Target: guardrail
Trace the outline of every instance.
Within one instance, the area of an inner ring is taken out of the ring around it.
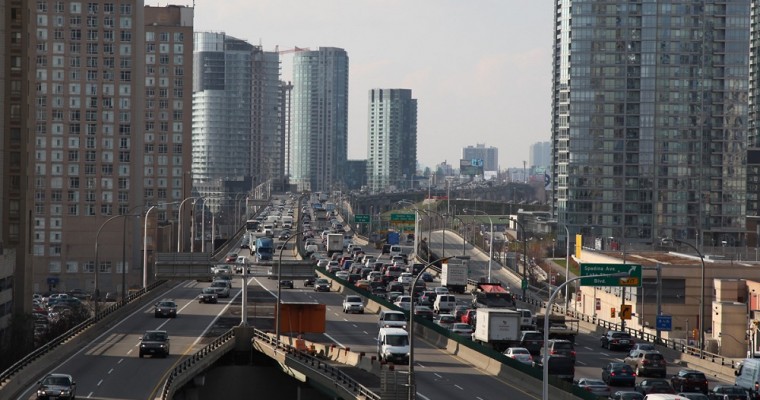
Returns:
[[[32,352],[12,365],[0,374],[0,389],[15,376],[22,372],[22,370],[60,345],[64,343],[88,329],[109,315],[127,304],[144,295],[164,283],[164,281],[157,281],[147,287],[133,293],[126,297],[124,301],[117,302],[105,308],[96,314],[45,344]]]

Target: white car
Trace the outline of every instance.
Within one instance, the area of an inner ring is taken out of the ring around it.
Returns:
[[[330,260],[325,258],[324,258],[317,260],[317,267],[325,267],[329,264]]]
[[[435,291],[436,295],[446,294],[450,293],[449,292],[447,287],[440,286],[442,287],[435,287],[434,289],[434,293]]]
[[[343,305],[343,313],[352,313],[357,312],[363,315],[364,311],[364,307],[363,302],[361,297],[356,295],[349,295],[344,298]]]
[[[405,295],[404,295],[396,297],[396,302],[393,304],[404,310],[410,310],[411,308],[411,296]]]
[[[532,365],[533,359],[530,353],[526,348],[520,347],[510,347],[505,350],[503,354],[508,357],[516,360],[524,364],[528,365]]]
[[[347,280],[348,280],[349,276],[349,272],[347,271],[339,271],[335,273],[335,276],[340,279]]]
[[[404,285],[409,285],[413,282],[413,277],[411,273],[407,272],[403,272],[399,277],[399,278],[396,280]]]

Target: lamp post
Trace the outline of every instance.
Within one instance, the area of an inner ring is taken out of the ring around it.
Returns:
[[[148,272],[148,228],[149,214],[155,207],[159,206],[174,205],[179,202],[171,202],[169,203],[160,203],[149,207],[145,215],[144,227],[143,248],[143,288],[147,288]]]
[[[277,286],[276,320],[276,338],[277,344],[279,347],[280,339],[281,303],[281,295],[282,265],[282,258],[284,250],[288,242],[295,237],[299,237],[307,230],[303,230],[292,233],[289,238],[285,240],[279,254],[278,261]],[[302,221],[303,217],[300,218]]]
[[[696,251],[700,258],[701,264],[701,281],[700,290],[699,331],[699,344],[700,358],[703,358],[704,354],[704,329],[705,285],[705,266],[704,257],[702,253],[693,245],[687,242],[678,239],[674,239],[673,238],[674,242],[686,245]]]
[[[183,234],[182,233],[182,209],[186,201],[190,200],[194,200],[197,198],[195,197],[188,197],[181,201],[180,204],[178,214],[178,220],[177,243],[177,251],[178,253],[182,251],[181,248],[181,243]]]
[[[415,211],[414,238],[414,255],[418,254],[419,238],[419,210],[413,202],[406,200],[401,200],[396,203],[401,204],[410,204]]]
[[[462,219],[456,216],[452,216],[453,219],[458,220],[461,222],[463,228],[462,231],[462,237],[463,241],[462,246],[462,256],[465,256],[466,254],[466,239],[464,229],[466,224],[465,223]]]
[[[570,283],[585,278],[617,277],[622,278],[629,277],[629,274],[625,272],[619,273],[590,275],[568,279],[555,289],[552,292],[546,304],[546,315],[544,319],[543,336],[543,355],[541,360],[542,366],[542,400],[549,400],[549,386],[548,382],[549,374],[549,354],[548,350],[549,332],[549,315],[551,311],[552,303],[559,292]]]
[[[566,261],[565,280],[569,280],[569,263],[570,259],[569,254],[570,253],[569,230],[566,224],[562,223],[563,226],[566,232]],[[564,291],[565,299],[565,307],[566,309],[569,301],[569,287],[566,286]]]
[[[110,217],[101,224],[96,233],[95,246],[95,262],[94,275],[95,279],[94,284],[94,310],[96,316],[98,314],[99,294],[99,236],[102,230],[107,223],[118,218],[130,216],[135,216],[131,214],[121,214]],[[126,241],[126,235],[123,234],[122,241],[123,239],[123,247],[125,247]],[[122,289],[124,286],[124,280],[122,283]],[[121,268],[124,269],[124,264]],[[130,212],[134,210],[133,208]]]
[[[409,371],[408,376],[408,399],[411,400],[415,399],[414,380],[414,301],[410,302],[409,321],[409,362],[408,367]],[[414,288],[420,277],[428,268],[436,263],[448,261],[450,259],[456,257],[444,257],[428,263],[422,267],[419,273],[414,278],[410,287]]]
[[[466,213],[468,212],[479,213],[485,215],[488,219],[490,223],[490,235],[489,252],[488,275],[488,282],[491,283],[491,276],[493,256],[493,241],[494,233],[493,222],[491,216],[483,211],[482,210],[470,209],[466,208],[462,211]]]
[[[522,233],[523,251],[523,281],[522,283],[523,299],[527,299],[527,271],[528,267],[527,260],[527,240],[524,227],[522,223],[521,223],[515,218],[510,217],[509,220],[517,224],[520,229]],[[566,276],[566,283],[567,281],[567,274]]]

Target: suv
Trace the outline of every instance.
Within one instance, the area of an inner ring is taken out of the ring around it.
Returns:
[[[554,339],[550,339],[547,344],[548,351],[550,355],[563,355],[571,359],[575,362],[576,360],[576,354],[573,343],[568,340]],[[543,357],[543,347],[541,347],[540,352]]]
[[[393,327],[398,327],[406,329],[407,323],[406,317],[404,313],[400,311],[390,310],[384,310],[380,312],[378,323],[378,328]]]
[[[76,383],[71,375],[58,373],[47,374],[42,380],[38,381],[37,396],[38,399],[56,398],[57,399],[75,399],[76,395]]]
[[[520,343],[520,347],[528,349],[531,355],[539,355],[543,346],[543,333],[539,331],[522,331]]]
[[[171,300],[161,300],[154,305],[154,314],[156,318],[160,317],[164,317],[177,318],[177,306],[175,302]]]
[[[656,376],[663,378],[666,376],[666,362],[662,354],[657,351],[632,350],[627,357],[625,357],[624,362],[634,368],[636,375],[641,376],[647,375]]]
[[[634,341],[630,334],[620,331],[608,331],[600,338],[600,343],[602,348],[606,348],[610,350],[619,349],[629,351],[634,344]]]
[[[170,341],[168,333],[163,330],[152,330],[145,333],[141,339],[139,351],[139,358],[143,358],[145,355],[160,356],[166,358],[170,352]]]
[[[343,312],[345,313],[352,312],[350,313],[356,312],[362,314],[364,313],[364,307],[363,302],[361,297],[356,295],[349,295],[344,298],[343,305]]]
[[[689,369],[683,369],[671,378],[671,384],[675,390],[682,392],[699,391],[706,395],[708,391],[708,382],[704,373],[700,371]]]

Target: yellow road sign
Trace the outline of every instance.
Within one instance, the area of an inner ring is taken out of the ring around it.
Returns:
[[[630,304],[622,304],[620,307],[620,318],[624,320],[630,320],[632,316],[632,305]]]

